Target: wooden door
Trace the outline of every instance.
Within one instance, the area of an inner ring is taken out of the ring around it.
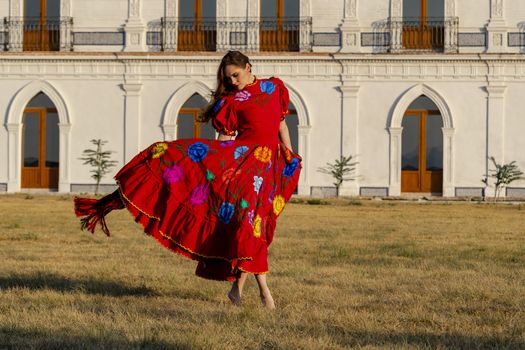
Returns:
[[[403,48],[409,49],[428,50],[443,48],[444,42],[444,7],[443,0],[403,0],[403,19],[402,42]]]
[[[260,46],[260,51],[299,51],[299,0],[261,0]]]
[[[185,0],[179,2],[178,48],[179,51],[215,51],[216,45],[216,1],[212,0]]]
[[[429,110],[408,110],[403,118],[402,151],[401,192],[407,192],[442,193],[443,154],[442,119],[439,111]]]
[[[25,109],[24,113],[23,128],[23,153],[21,179],[21,188],[43,188],[58,189],[59,149],[58,115],[56,109],[42,107],[42,108],[29,107]]]
[[[60,13],[60,0],[24,0],[24,28],[23,51],[55,51],[59,50],[60,40],[60,23],[59,19]]]

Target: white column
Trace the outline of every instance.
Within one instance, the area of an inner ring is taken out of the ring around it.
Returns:
[[[454,128],[442,128],[443,136],[443,181],[442,185],[443,197],[455,197],[454,176],[453,170],[454,168],[453,146],[453,142]]]
[[[341,148],[342,156],[352,156],[352,160],[359,162],[359,151],[358,147],[359,143],[358,135],[359,119],[359,102],[358,98],[359,86],[355,85],[344,85],[344,84],[339,88],[342,94],[342,111],[341,134],[342,143]],[[355,164],[355,171],[351,174],[356,180],[343,182],[339,194],[347,196],[355,196],[359,195],[359,164]]]
[[[302,0],[300,2],[299,27],[299,48],[300,52],[311,52],[312,50],[313,39],[312,38],[312,29],[310,4],[311,0]]]
[[[128,19],[127,19],[124,27],[125,33],[125,44],[124,51],[129,51],[136,52],[147,51],[146,42],[146,27],[143,22],[141,18],[141,0],[128,0]]]
[[[140,135],[141,113],[141,92],[142,84],[137,81],[135,82],[129,82],[122,84],[122,88],[125,92],[124,130],[124,162],[126,163],[132,159],[141,149]]]
[[[216,21],[217,25],[216,38],[216,51],[221,52],[226,51],[229,46],[229,38],[230,28],[228,24],[229,20],[227,17],[227,0],[217,0],[216,5]]]
[[[504,139],[505,134],[504,130],[505,120],[505,101],[504,101],[506,86],[501,83],[496,84],[491,84],[485,88],[487,92],[487,165],[489,169],[493,169],[493,165],[488,159],[493,156],[498,164],[505,164]],[[487,190],[493,195],[494,188],[492,187]]]
[[[260,32],[259,28],[260,20],[260,15],[259,0],[248,0],[248,17],[247,40],[247,51],[258,52],[260,48]]]
[[[504,16],[504,0],[491,0],[491,16],[489,22],[486,27],[488,43],[487,52],[491,53],[498,52],[506,52],[508,47],[507,38],[507,27]]]
[[[8,44],[8,51],[19,52],[23,51],[23,22],[22,17],[23,15],[21,3],[21,0],[10,0],[10,10],[9,14],[10,18],[7,26]]]
[[[340,27],[341,35],[342,36],[341,51],[339,52],[360,52],[361,47],[359,23],[357,15],[357,0],[344,0],[344,16],[343,21]]]
[[[63,192],[66,193],[70,192],[70,140],[70,136],[71,124],[58,124],[59,130],[59,192]]]
[[[60,51],[72,51],[72,20],[71,15],[72,17],[71,6],[71,0],[61,0],[60,21]]]
[[[309,174],[308,168],[309,154],[309,134],[312,127],[304,125],[299,125],[298,128],[298,151],[297,151],[302,158],[302,169],[299,180],[298,187],[298,195],[310,195]]]
[[[176,140],[177,136],[177,128],[176,124],[172,124],[168,125],[164,125],[162,126],[164,137],[164,141],[169,141]]]
[[[390,170],[389,168],[390,179],[388,195],[391,196],[399,196],[401,193],[401,151],[402,145],[401,143],[402,127],[389,127],[388,129],[390,137]]]
[[[18,123],[10,123],[6,125],[8,133],[8,177],[7,192],[16,192],[20,191],[21,181],[20,175],[21,161],[21,142],[20,137],[22,124]]]

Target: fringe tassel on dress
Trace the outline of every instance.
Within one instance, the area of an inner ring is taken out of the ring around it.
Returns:
[[[103,232],[108,236],[111,236],[105,220],[106,215],[113,210],[119,209],[123,209],[125,206],[120,196],[119,190],[114,191],[114,192],[99,199],[75,197],[74,202],[76,217],[83,217],[81,220],[81,228],[82,230],[86,229],[92,233],[94,233],[97,223],[100,223]]]

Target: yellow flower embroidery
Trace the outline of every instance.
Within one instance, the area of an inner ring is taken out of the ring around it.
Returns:
[[[273,201],[273,210],[276,216],[277,216],[280,214],[284,207],[285,203],[284,198],[280,195],[276,195]]]
[[[286,147],[285,154],[285,158],[289,163],[292,159],[292,155],[289,149],[287,148]]]
[[[263,147],[259,147],[254,151],[254,155],[256,159],[264,163],[268,163],[270,161],[272,154],[272,153],[271,149],[265,146]]]
[[[158,158],[163,155],[166,151],[168,147],[167,143],[159,143],[155,145],[151,151],[152,157],[153,158]]]
[[[261,234],[262,219],[259,214],[254,218],[253,223],[253,233],[254,237],[259,238]]]

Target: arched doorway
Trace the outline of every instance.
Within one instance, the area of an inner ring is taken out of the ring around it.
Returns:
[[[410,104],[403,117],[402,124],[401,181],[401,192],[421,192],[437,194],[442,194],[443,190],[443,119],[437,106],[427,97],[422,95]]]
[[[196,93],[195,93],[186,101],[178,113],[177,122],[177,139],[188,138],[202,138],[215,139],[215,131],[211,124],[212,123],[201,123],[197,121],[197,118],[202,109],[206,106],[207,102],[203,97]]]
[[[59,119],[56,107],[50,99],[43,93],[41,92],[32,98],[24,110],[23,117],[23,123],[21,188],[37,188],[58,189],[59,151]]]

